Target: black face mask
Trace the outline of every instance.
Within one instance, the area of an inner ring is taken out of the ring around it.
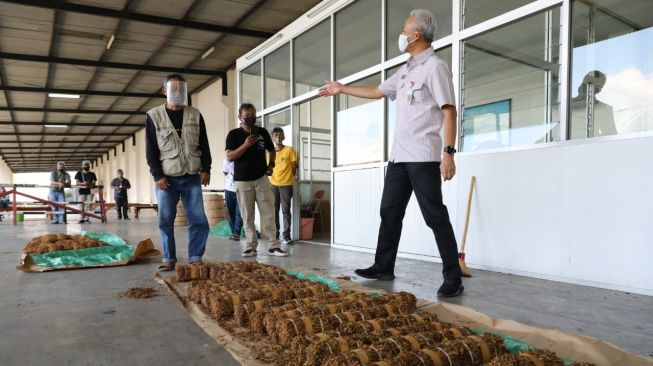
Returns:
[[[256,118],[254,117],[246,117],[244,118],[244,122],[247,126],[251,127],[255,126],[256,122]]]

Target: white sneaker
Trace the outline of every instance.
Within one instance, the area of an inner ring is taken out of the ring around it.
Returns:
[[[268,250],[269,255],[275,256],[284,257],[288,256],[288,253],[284,251],[280,248],[273,248]]]
[[[292,245],[293,243],[294,242],[290,239],[285,239],[281,242],[285,245]]]
[[[257,256],[257,251],[252,249],[249,249],[242,252],[242,257],[250,257]]]

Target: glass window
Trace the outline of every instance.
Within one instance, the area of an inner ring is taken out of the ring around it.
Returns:
[[[336,14],[335,19],[335,55],[336,79],[340,79],[375,65],[381,62],[381,0],[359,0]]]
[[[285,110],[271,114],[266,116],[266,128],[271,136],[272,130],[276,127],[281,127],[284,131],[286,138],[284,144],[288,146],[293,146],[292,136],[293,136],[291,125],[291,114],[290,109],[285,109]]]
[[[330,80],[330,21],[327,19],[298,37],[294,41],[294,65],[295,95],[299,95],[321,87],[325,80]]]
[[[387,14],[386,41],[386,46],[387,60],[401,55],[397,45],[398,36],[402,32],[404,24],[411,10],[416,9],[429,9],[434,15],[436,20],[437,28],[434,40],[442,38],[451,34],[452,28],[452,0],[386,0]]]
[[[250,103],[254,105],[258,108],[262,107],[261,84],[261,64],[259,60],[248,67],[241,71],[241,103]]]
[[[480,23],[532,2],[535,0],[496,0],[492,1],[484,0],[462,0],[462,27],[469,27]]]
[[[290,45],[287,43],[264,58],[265,66],[265,108],[272,106],[290,99]]]
[[[297,121],[299,122],[300,130],[300,180],[325,181],[330,181],[331,165],[331,147],[330,98],[316,98],[300,104],[295,108]]]
[[[653,45],[653,14],[651,10],[651,2],[647,0],[607,0],[593,3],[573,2],[572,32],[573,44],[570,102],[570,123],[569,136],[573,139],[653,130],[653,52],[649,45]]]
[[[338,166],[375,162],[380,161],[382,145],[381,138],[381,130],[383,122],[383,109],[384,103],[382,99],[374,100],[359,98],[341,94],[337,98],[336,133],[336,161]],[[375,74],[350,85],[380,85],[380,74]]]
[[[558,7],[472,38],[463,43],[463,126],[462,130],[463,140],[462,149],[466,151],[531,144],[559,140],[559,52],[560,12]]]
[[[397,115],[396,106],[396,100],[393,101],[386,97],[387,109],[386,119],[387,121],[387,128],[386,151],[386,158],[390,155],[391,150],[394,139],[395,126],[396,122],[396,113]],[[448,47],[435,51],[436,55],[446,62],[451,66],[452,60],[452,51],[451,47]],[[394,74],[403,64],[401,64],[387,70],[386,71],[386,78],[388,78]]]

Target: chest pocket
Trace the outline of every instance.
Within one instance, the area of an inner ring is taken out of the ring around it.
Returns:
[[[175,131],[171,129],[167,129],[169,130],[164,130],[159,132],[157,137],[158,139],[158,144],[160,151],[164,152],[174,150],[176,145],[173,134]]]
[[[419,80],[421,81],[416,81],[414,85],[408,90],[412,90],[412,104],[416,104],[422,103],[428,98],[429,92],[427,85],[424,80]]]

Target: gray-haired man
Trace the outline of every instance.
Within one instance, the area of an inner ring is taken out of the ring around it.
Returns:
[[[394,280],[394,269],[405,211],[413,190],[426,223],[433,230],[443,264],[444,282],[438,292],[438,296],[451,297],[459,295],[463,290],[460,269],[457,256],[457,244],[447,210],[442,199],[440,174],[445,181],[452,179],[455,173],[454,148],[456,132],[456,112],[451,72],[448,65],[435,55],[431,45],[436,29],[435,17],[427,10],[418,9],[411,12],[398,39],[399,50],[411,54],[410,59],[393,75],[379,86],[367,86],[361,87],[345,86],[333,81],[327,81],[318,93],[323,96],[333,96],[342,93],[364,98],[377,99],[386,96],[397,101],[397,119],[395,136],[387,170],[381,204],[381,222],[374,266],[354,271],[361,277],[383,280]],[[440,131],[444,125],[444,145],[440,135]]]

